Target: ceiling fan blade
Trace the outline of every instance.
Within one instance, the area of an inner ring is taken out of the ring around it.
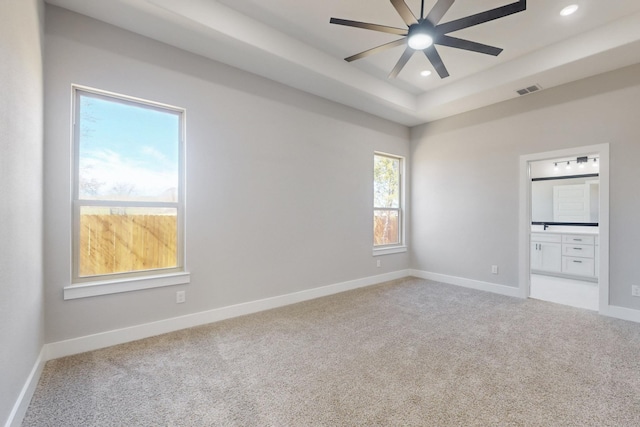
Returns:
[[[408,27],[414,24],[418,24],[418,20],[412,12],[407,5],[404,0],[391,0],[391,3],[402,18]]]
[[[380,25],[348,20],[335,18],[331,18],[329,23],[340,25],[353,27],[366,29],[381,32],[399,35],[407,35],[408,31],[407,29],[404,29]]]
[[[503,49],[496,47],[475,42],[463,39],[452,37],[447,35],[443,35],[438,37],[436,43],[440,45],[456,48],[472,51],[485,54],[494,56],[498,56],[503,50]]]
[[[441,58],[434,46],[432,45],[423,51],[441,78],[445,78],[449,76],[449,74],[446,68],[443,63]]]
[[[439,25],[435,28],[438,34],[445,34],[487,22],[526,10],[526,0],[520,0],[520,1],[473,15]]]
[[[451,7],[456,0],[438,0],[438,1],[431,10],[427,16],[426,19],[434,25],[437,25]]]
[[[384,44],[357,54],[344,59],[348,62],[351,62],[373,54],[378,53],[391,48],[403,45],[406,45],[406,39],[403,38],[389,43]]]
[[[415,51],[409,47],[407,47],[407,48],[393,69],[390,73],[388,77],[391,78],[396,78],[400,72],[404,67],[411,57]]]

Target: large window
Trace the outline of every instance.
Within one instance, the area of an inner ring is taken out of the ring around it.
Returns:
[[[74,185],[73,282],[80,282],[125,278],[183,271],[184,182],[183,178],[184,150],[183,143],[184,113],[181,109],[74,86]]]
[[[402,226],[403,222],[402,201],[402,158],[385,154],[378,153],[374,154],[374,207],[373,211],[374,227],[374,249],[381,249],[386,247],[401,246],[403,233]]]

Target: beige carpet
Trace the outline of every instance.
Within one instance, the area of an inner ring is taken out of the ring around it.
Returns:
[[[539,301],[517,299],[410,278],[227,321],[48,362],[22,426],[484,426],[640,426],[640,325],[599,316],[595,313]]]

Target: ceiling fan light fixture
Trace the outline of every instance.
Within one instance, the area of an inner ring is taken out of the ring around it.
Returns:
[[[425,70],[421,72],[420,75],[424,77],[430,76],[433,73],[429,70]]]
[[[415,50],[423,50],[427,48],[433,44],[433,39],[430,35],[423,31],[419,30],[411,31],[410,29],[410,33],[408,39],[408,46]]]

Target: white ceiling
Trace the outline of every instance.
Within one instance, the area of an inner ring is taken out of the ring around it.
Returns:
[[[416,53],[395,80],[386,78],[405,49],[401,46],[349,63],[343,58],[399,38],[389,34],[330,24],[331,17],[398,27],[407,27],[388,0],[109,0],[46,0],[49,4],[57,5],[337,102],[410,126],[460,113],[516,97],[515,90],[535,84],[547,88],[640,62],[640,0],[529,0],[526,11],[459,31],[452,35],[505,49],[496,57],[441,46],[437,48],[451,76],[441,80],[424,55]],[[445,22],[512,3],[516,0],[457,0],[441,22]],[[577,4],[581,7],[573,16],[561,17],[559,11],[568,4]],[[420,14],[420,0],[405,0],[416,16]],[[437,0],[425,0],[425,12],[429,11]],[[430,77],[421,77],[421,70],[432,70]]]

